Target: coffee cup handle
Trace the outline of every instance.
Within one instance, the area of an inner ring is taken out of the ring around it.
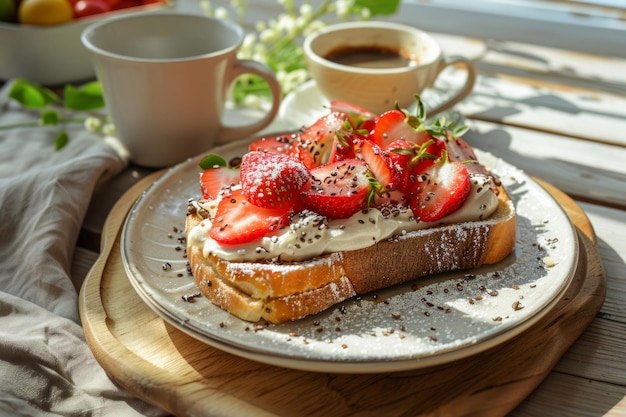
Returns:
[[[264,117],[253,123],[241,126],[226,126],[222,127],[217,142],[224,143],[234,139],[241,139],[247,136],[255,134],[270,124],[276,116],[279,110],[281,99],[281,88],[271,69],[263,64],[253,60],[236,60],[229,74],[230,80],[226,85],[231,85],[238,76],[245,74],[254,74],[259,76],[267,82],[270,88],[272,96],[272,106]]]
[[[444,102],[437,104],[433,109],[427,109],[428,116],[433,116],[449,109],[470,95],[473,89],[477,76],[477,71],[475,65],[471,60],[461,57],[455,57],[446,59],[436,75],[435,79],[439,76],[444,69],[452,65],[465,67],[467,74],[465,83],[462,88]]]

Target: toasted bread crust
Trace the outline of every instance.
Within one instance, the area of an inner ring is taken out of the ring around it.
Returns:
[[[320,312],[348,298],[422,277],[448,271],[476,268],[481,265],[496,263],[505,258],[514,248],[516,221],[513,205],[505,191],[501,189],[498,195],[499,203],[497,209],[488,220],[448,225],[411,232],[403,236],[383,241],[362,249],[332,253],[308,261],[279,263],[263,262],[229,262],[212,255],[205,258],[200,248],[188,245],[187,252],[193,275],[200,291],[215,304],[244,320],[255,322],[261,319],[276,323],[297,319]],[[194,214],[189,214],[186,221],[187,233],[202,220]]]

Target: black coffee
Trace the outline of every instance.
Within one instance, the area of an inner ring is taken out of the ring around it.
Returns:
[[[327,59],[338,64],[366,68],[397,68],[415,65],[415,61],[401,51],[378,47],[346,47],[335,50],[326,56]]]

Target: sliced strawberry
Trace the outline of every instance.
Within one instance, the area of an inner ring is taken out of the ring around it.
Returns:
[[[446,134],[445,143],[451,160],[457,160],[466,163],[468,169],[471,173],[480,174],[487,176],[491,176],[490,171],[483,165],[479,163],[474,151],[468,143],[463,139],[459,137],[453,137],[452,132],[448,131]]]
[[[377,191],[381,192],[389,188],[396,188],[397,185],[400,178],[398,171],[394,168],[393,161],[388,152],[384,150],[379,146],[370,141],[366,140],[360,143],[358,149],[358,157],[366,162],[369,169],[378,183]]]
[[[411,162],[411,175],[415,176],[426,172],[442,154],[445,149],[446,151],[446,143],[443,141],[431,136],[429,140],[415,147],[415,155]]]
[[[356,153],[354,147],[353,141],[351,137],[346,138],[345,136],[340,138],[337,134],[333,141],[332,149],[330,153],[329,158],[327,163],[336,162],[347,159],[352,159],[356,157]]]
[[[248,151],[258,151],[278,153],[288,153],[293,141],[294,141],[295,135],[291,134],[282,135],[271,137],[266,137],[253,141],[249,146]]]
[[[293,207],[298,199],[299,192],[310,180],[309,170],[300,162],[285,154],[257,151],[251,151],[243,156],[240,169],[240,176],[243,193],[250,202],[258,207],[287,209]]]
[[[408,186],[410,182],[411,168],[410,166],[411,162],[416,155],[415,144],[402,139],[391,142],[386,149],[392,162],[392,166],[396,173],[397,179],[396,189],[397,188],[404,191],[408,191]]]
[[[301,202],[304,208],[308,209],[330,218],[347,218],[367,207],[371,192],[371,188],[367,164],[362,159],[348,159],[342,161],[326,164],[311,170],[311,187],[301,192]]]
[[[424,141],[427,134],[423,129],[423,121],[398,109],[394,109],[383,113],[376,121],[374,129],[371,134],[372,140],[381,147],[386,148],[392,142],[396,140],[404,140],[409,142],[420,143]]]
[[[332,112],[337,112],[346,114],[351,124],[354,129],[368,129],[368,132],[374,125],[377,115],[359,106],[341,101],[333,100],[330,107]]]
[[[291,147],[289,154],[295,159],[299,160],[308,168],[318,166],[327,161],[330,154],[336,133],[343,129],[347,118],[347,114],[336,112],[332,112],[320,118],[313,124],[299,134]]]
[[[204,170],[200,177],[200,186],[203,198],[212,200],[217,198],[222,193],[230,187],[239,183],[240,169],[223,166],[216,166],[205,170]]]
[[[397,188],[405,192],[409,192],[413,189],[413,185],[417,176],[427,171],[441,155],[443,149],[445,151],[445,143],[435,138],[433,138],[421,144],[417,144],[402,140],[397,140],[391,143],[386,149],[389,153],[398,176],[397,183]]]
[[[416,221],[434,222],[457,210],[465,201],[470,192],[471,186],[469,172],[463,163],[457,161],[449,162],[446,150],[434,165],[423,174],[419,176],[410,195],[409,205],[412,211]]]
[[[289,223],[290,210],[261,208],[250,203],[242,194],[241,188],[232,191],[222,199],[218,205],[215,217],[208,235],[220,244],[241,244],[251,242],[273,234]]]

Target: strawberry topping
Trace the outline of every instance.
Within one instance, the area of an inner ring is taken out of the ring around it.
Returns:
[[[224,196],[218,205],[215,217],[209,232],[209,237],[222,244],[240,244],[250,242],[275,233],[282,227],[288,225],[290,210],[282,209],[271,209],[259,207],[250,203],[242,193],[239,188]]]
[[[289,134],[287,135],[283,135],[270,137],[266,137],[253,141],[249,146],[249,151],[257,151],[277,153],[288,153],[294,140],[294,135]]]
[[[305,208],[330,218],[346,218],[367,207],[371,189],[367,165],[362,159],[349,159],[327,164],[311,169],[311,187],[302,191],[301,198],[302,204]]]
[[[273,208],[288,209],[294,206],[297,200],[299,192],[310,180],[309,170],[300,162],[285,154],[256,151],[252,151],[243,156],[240,169],[243,194],[254,205],[265,208]]]
[[[463,163],[457,161],[449,162],[447,153],[445,150],[439,159],[423,174],[417,177],[410,198],[409,205],[417,221],[434,222],[453,212],[462,206],[470,192],[471,188],[469,172]]]
[[[289,223],[293,214],[303,210],[309,210],[331,219],[343,219],[370,207],[389,210],[389,206],[410,208],[417,222],[435,222],[457,210],[464,204],[471,189],[470,174],[481,174],[487,178],[491,187],[495,189],[490,172],[478,162],[472,148],[460,137],[467,129],[442,118],[427,126],[423,107],[418,98],[416,115],[397,108],[377,116],[357,106],[341,102],[331,102],[331,112],[298,133],[267,137],[251,142],[248,153],[242,157],[238,168],[234,168],[215,155],[208,155],[202,162],[201,188],[204,199],[220,199],[209,235],[220,244],[246,243],[271,235]]]
[[[400,175],[393,165],[393,161],[389,153],[374,143],[366,140],[360,143],[358,157],[366,162],[369,168],[377,182],[377,191],[381,192],[388,188],[395,189],[400,178]]]
[[[332,147],[336,134],[344,128],[344,123],[347,119],[347,114],[336,112],[332,112],[320,118],[313,124],[304,130],[297,138],[290,150],[289,154],[296,159],[300,161],[308,168],[312,168],[318,166],[327,161],[328,155],[332,149]]]
[[[239,169],[223,166],[216,166],[207,169],[201,174],[200,181],[200,186],[202,193],[203,199],[216,199],[219,195],[232,186],[239,183],[240,173]]]

